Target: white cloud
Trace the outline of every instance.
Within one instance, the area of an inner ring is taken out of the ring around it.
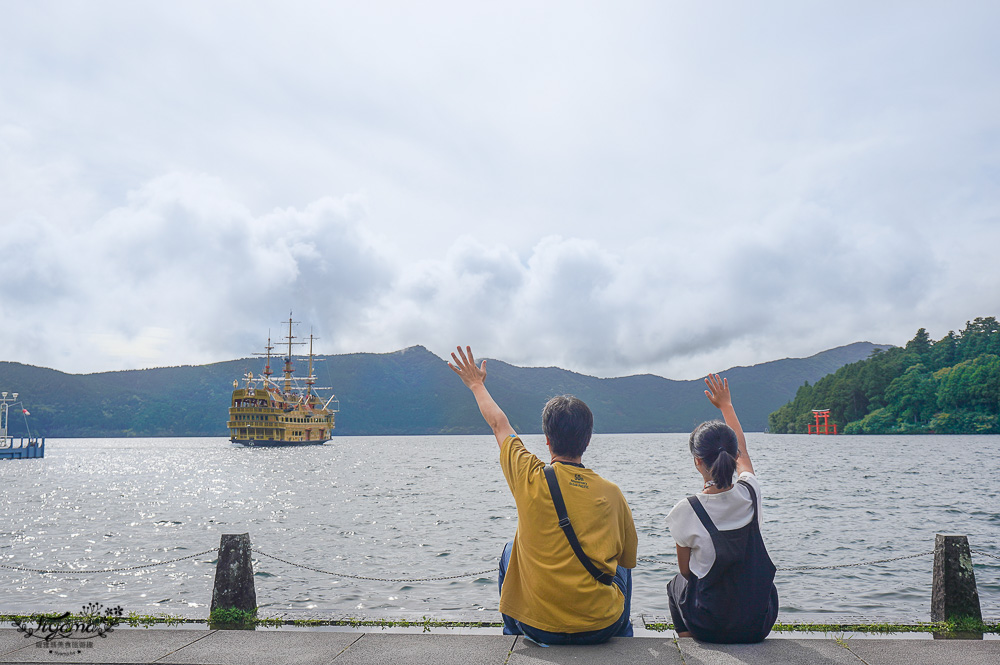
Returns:
[[[321,337],[321,352],[382,351],[423,343],[444,357],[458,342],[511,362],[565,367],[605,375],[645,371],[686,378],[724,367],[813,352],[860,339],[902,343],[921,325],[938,337],[975,316],[999,313],[1000,272],[994,268],[1000,206],[997,190],[1000,96],[994,83],[998,47],[991,28],[1000,16],[996,3],[968,3],[961,9],[895,3],[818,5],[625,3],[466,4],[176,3],[166,6],[104,1],[81,8],[43,1],[10,6],[0,31],[0,171],[1,343],[5,358],[76,371],[211,361],[249,354],[291,309]]]
[[[61,367],[103,369],[224,359],[228,354],[247,355],[261,346],[268,327],[277,330],[278,316],[292,307],[321,334],[335,334],[340,319],[356,319],[374,293],[386,286],[390,273],[373,240],[355,221],[364,213],[360,200],[323,198],[300,210],[289,208],[255,216],[232,198],[217,178],[175,173],[153,180],[129,195],[127,203],[86,224],[39,222],[9,225],[0,240],[0,252],[19,255],[32,270],[21,273],[0,305],[12,342]]]

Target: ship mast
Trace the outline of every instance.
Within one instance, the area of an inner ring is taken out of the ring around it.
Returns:
[[[265,347],[266,351],[266,362],[263,374],[265,375],[265,379],[268,381],[273,372],[270,365],[271,352],[274,348],[271,341],[270,331],[269,330],[267,346]]]
[[[316,381],[313,372],[313,347],[314,335],[310,331],[309,348],[309,362],[308,375],[305,381],[307,388],[307,393],[306,398],[307,402],[311,399],[313,392],[313,387]]]
[[[294,336],[292,334],[292,329],[293,321],[290,311],[290,316],[288,322],[288,333],[287,338],[288,350],[285,358],[284,375],[284,393],[291,393],[293,372],[292,359],[292,349]]]
[[[272,343],[272,339],[269,330],[267,344],[263,353],[254,353],[255,356],[264,356],[266,360],[264,369],[262,373],[263,377],[263,387],[266,388],[272,384],[270,377],[274,374],[270,362],[273,354],[272,353],[275,347]],[[247,382],[252,382],[252,372]]]

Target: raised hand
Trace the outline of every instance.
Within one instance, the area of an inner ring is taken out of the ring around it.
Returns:
[[[464,352],[460,345],[455,353],[450,354],[455,364],[448,363],[449,367],[460,377],[462,381],[472,392],[475,397],[480,411],[487,423],[492,429],[498,444],[502,446],[503,441],[515,433],[502,409],[495,402],[485,386],[486,371],[485,360],[477,367],[471,348],[466,346]]]
[[[732,407],[732,401],[727,379],[722,379],[718,374],[710,375],[704,379],[708,389],[705,394],[712,404],[721,410],[727,406]]]
[[[733,405],[728,380],[721,378],[718,374],[710,375],[705,380],[708,389],[704,392],[713,405],[719,408],[726,423],[736,433],[739,446],[739,454],[737,458],[737,473],[754,472],[752,464],[746,446],[746,439]]]
[[[484,383],[487,374],[485,369],[486,361],[482,361],[481,365],[477,367],[471,349],[468,345],[463,352],[462,346],[457,346],[458,356],[453,352],[451,354],[454,364],[448,362],[448,365],[461,379],[464,384],[471,389],[475,385]]]

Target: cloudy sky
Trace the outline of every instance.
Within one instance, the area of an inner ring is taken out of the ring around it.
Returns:
[[[257,352],[292,310],[321,353],[386,352],[421,343],[443,357],[460,342],[480,354],[522,365],[555,365],[603,377],[649,372],[688,379],[727,367],[800,356],[860,340],[902,344],[922,326],[936,339],[974,317],[1000,314],[1000,4],[993,2],[502,2],[0,2],[0,358],[78,373],[228,360]]]

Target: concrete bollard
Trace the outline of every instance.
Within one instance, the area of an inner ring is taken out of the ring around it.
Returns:
[[[257,605],[251,556],[251,544],[248,532],[243,534],[223,534],[221,538],[211,606],[211,610],[222,609],[236,609],[251,612],[256,610]]]
[[[968,540],[965,535],[947,535],[937,534],[935,542],[931,613],[931,621],[945,621],[964,618],[982,620],[981,609]]]

